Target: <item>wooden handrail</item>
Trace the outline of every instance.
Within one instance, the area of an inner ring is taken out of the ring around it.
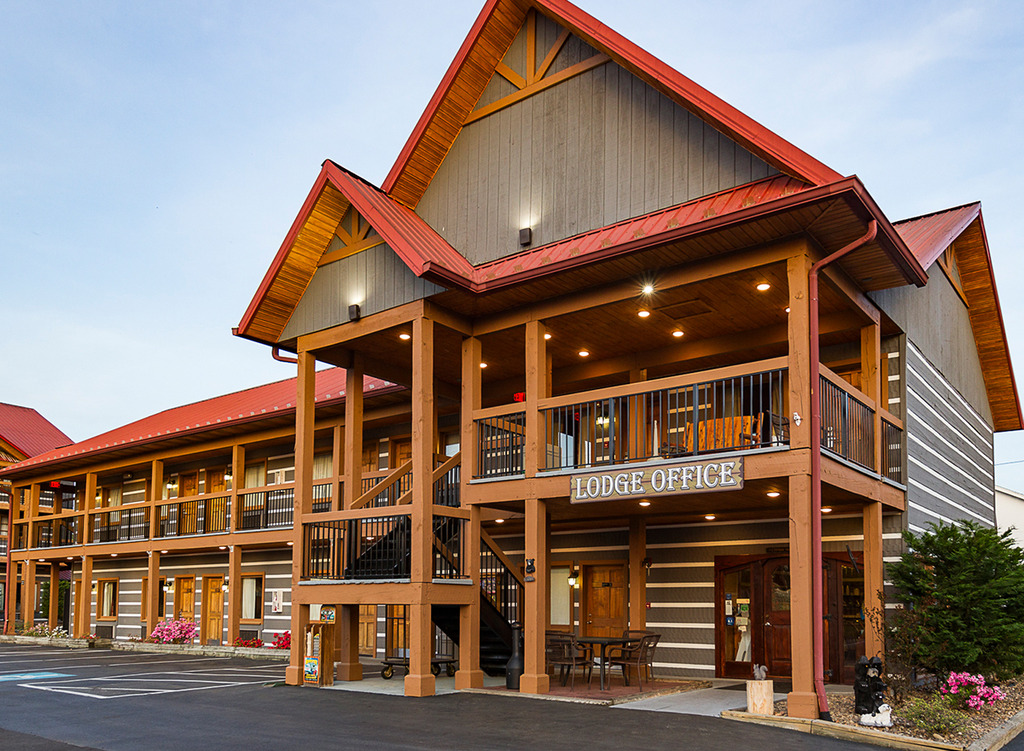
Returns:
[[[412,512],[411,509],[397,510],[393,506],[374,507],[325,512],[303,516],[302,524],[309,524],[324,521],[341,521],[370,518],[382,518],[410,516]]]
[[[409,472],[412,466],[412,460],[410,459],[391,472],[382,482],[377,484],[356,499],[351,505],[351,509],[358,509],[363,507],[374,498],[385,492],[396,484],[403,476]]]
[[[885,421],[902,430],[905,430],[903,421],[887,410],[880,408],[878,411],[881,418]]]
[[[819,363],[819,371],[820,375],[838,388],[866,406],[870,410],[875,411],[877,406],[875,400],[854,387],[844,379],[836,374],[825,365]]]
[[[432,476],[432,483],[436,483],[442,477],[450,470],[461,463],[461,451],[459,451],[434,470]]]
[[[524,579],[515,566],[501,550],[490,535],[481,529],[480,534],[482,540],[492,552],[510,572],[520,585],[525,587],[525,583]]]

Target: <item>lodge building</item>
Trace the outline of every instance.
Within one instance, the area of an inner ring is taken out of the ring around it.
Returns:
[[[979,203],[890,222],[857,176],[844,177],[758,124],[564,0],[488,0],[381,187],[327,160],[235,333],[295,359],[297,378],[172,410],[2,471],[15,487],[11,548],[25,592],[66,566],[75,572],[75,632],[137,637],[164,616],[196,618],[203,643],[284,631],[303,635],[326,605],[336,611],[336,678],[361,679],[360,653],[380,655],[398,627],[408,648],[407,696],[433,694],[432,660],[445,638],[456,652],[458,687],[474,687],[506,658],[514,621],[524,628],[522,692],[546,693],[545,632],[559,628],[597,636],[644,628],[662,634],[654,667],[663,676],[748,677],[754,662],[792,680],[789,714],[816,718],[823,682],[850,682],[856,657],[881,649],[863,614],[880,606],[884,560],[902,552],[901,531],[956,518],[993,524],[993,432],[1021,429],[1021,416]],[[293,639],[288,682],[303,681],[304,639]],[[8,595],[8,625],[29,613]]]

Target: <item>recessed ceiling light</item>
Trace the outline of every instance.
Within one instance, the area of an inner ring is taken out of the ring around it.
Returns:
[[[488,364],[485,362],[481,362],[479,366],[482,369],[488,367]]]
[[[550,333],[545,333],[544,335],[544,339],[546,340],[550,340],[552,338],[552,334]]]
[[[645,501],[640,501],[639,504],[642,507],[647,507],[651,505],[651,501],[643,500]]]
[[[404,341],[407,341],[411,339],[411,335],[409,333],[403,332],[399,334],[399,338]]]
[[[505,521],[505,519],[501,518],[493,520],[498,524],[503,524]]]
[[[770,491],[766,493],[767,497],[772,498],[776,498],[780,496],[782,494],[778,491]]]
[[[833,509],[830,507],[826,507],[821,508],[822,513],[831,513]]]
[[[587,357],[591,354],[590,353],[589,351],[585,349],[581,349],[578,353],[580,357]]]
[[[713,520],[717,517],[713,514],[705,514],[704,518],[709,521]]]
[[[642,288],[643,294],[648,295],[652,294],[654,292],[654,288],[653,284],[647,283]]]
[[[684,332],[681,330],[677,329],[672,332],[672,336],[676,338],[680,338],[684,336]]]
[[[225,550],[226,548],[226,546],[219,546],[219,550]]]
[[[791,311],[791,310],[789,306],[788,305],[785,309],[785,311],[788,315]]]
[[[166,554],[170,551],[166,550],[161,550],[160,553],[162,554]]]
[[[287,544],[287,546],[292,546],[294,545],[293,541],[289,541],[285,544]]]
[[[763,292],[769,290],[772,286],[767,282],[761,282],[756,285],[756,290]]]
[[[641,318],[646,318],[650,316],[651,312],[650,311],[645,309],[642,309],[638,311],[638,316]]]
[[[118,554],[116,553],[110,553],[111,557],[117,557]]]
[[[69,556],[65,559],[69,560],[73,560],[74,558],[73,556]]]

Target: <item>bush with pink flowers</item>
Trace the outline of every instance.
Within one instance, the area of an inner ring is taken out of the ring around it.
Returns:
[[[974,710],[979,710],[987,705],[991,705],[1006,698],[1004,692],[997,686],[988,686],[983,675],[979,674],[975,675],[965,672],[954,672],[948,676],[946,682],[939,687],[939,691],[948,697],[954,705],[960,708]]]
[[[272,644],[267,646],[273,649],[290,649],[291,639],[290,630],[282,633],[277,633]]]
[[[159,622],[148,637],[146,641],[164,644],[185,644],[192,643],[197,634],[197,628],[195,622],[185,619],[178,620],[167,620]]]

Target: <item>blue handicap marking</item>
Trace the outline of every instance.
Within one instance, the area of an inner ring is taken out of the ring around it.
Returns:
[[[20,681],[46,679],[64,677],[72,677],[71,674],[67,674],[50,672],[38,672],[36,673],[23,673],[4,675],[0,675],[0,682],[9,681]]]

